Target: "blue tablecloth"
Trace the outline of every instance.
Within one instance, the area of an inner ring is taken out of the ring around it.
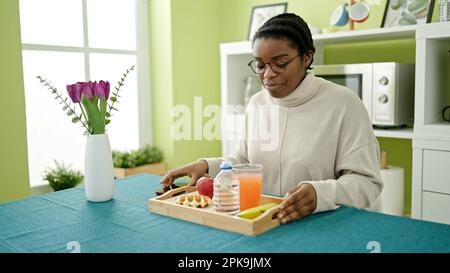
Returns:
[[[350,208],[341,208],[335,211],[317,214],[289,224],[280,226],[257,237],[251,237],[219,230],[184,221],[149,213],[147,205],[148,199],[155,196],[155,192],[159,187],[159,176],[149,175],[138,175],[116,181],[116,192],[113,200],[105,203],[93,203],[86,201],[83,188],[78,188],[37,196],[0,205],[0,252],[68,252],[72,249],[69,242],[79,244],[81,252],[272,252],[370,252],[374,243],[383,252],[450,252],[450,226],[441,224],[391,216]]]

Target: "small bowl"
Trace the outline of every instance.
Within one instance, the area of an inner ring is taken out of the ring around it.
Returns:
[[[330,25],[335,26],[343,26],[347,24],[349,17],[348,12],[346,6],[346,4],[343,5],[338,7],[333,11],[333,12],[330,18]]]
[[[369,16],[370,9],[369,5],[364,2],[360,2],[353,5],[352,5],[349,11],[349,15],[350,19],[356,22],[361,23],[365,21],[366,21]]]

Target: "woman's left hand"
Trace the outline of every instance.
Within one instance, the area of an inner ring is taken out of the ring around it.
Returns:
[[[280,211],[278,214],[278,218],[282,224],[285,224],[296,220],[301,219],[311,214],[315,211],[317,204],[317,197],[316,192],[313,186],[309,184],[303,184],[296,187],[288,192],[286,197],[280,205]]]

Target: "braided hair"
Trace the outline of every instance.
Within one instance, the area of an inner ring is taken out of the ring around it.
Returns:
[[[313,44],[312,35],[308,26],[306,22],[299,16],[295,14],[291,13],[284,13],[276,16],[270,19],[260,28],[258,30],[254,35],[253,40],[253,44],[256,39],[261,38],[273,38],[282,39],[284,38],[289,40],[291,47],[297,49],[302,57],[304,57],[306,53],[310,51],[315,52],[315,48]],[[310,65],[306,68],[309,70],[313,61],[313,57]]]

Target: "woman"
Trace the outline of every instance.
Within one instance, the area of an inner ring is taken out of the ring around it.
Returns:
[[[249,138],[249,135],[257,130],[256,125],[248,122],[246,126],[246,136],[236,152],[227,158],[234,163],[258,163],[264,166],[263,192],[267,194],[286,196],[280,206],[279,220],[284,224],[307,216],[313,213],[335,209],[342,205],[364,208],[371,206],[380,193],[383,186],[379,169],[379,147],[367,112],[360,98],[349,89],[317,77],[307,72],[311,67],[315,50],[310,30],[302,18],[294,14],[285,13],[272,18],[263,25],[255,34],[253,41],[253,49],[254,59],[249,64],[263,84],[264,90],[254,95],[249,102],[247,116],[261,116],[258,107],[276,107],[279,131],[271,136],[279,139],[274,149],[264,149],[267,140]],[[205,158],[169,172],[160,182],[165,186],[172,184],[175,178],[187,175],[191,176],[191,185],[195,185],[197,180],[207,173],[214,177],[219,171],[219,166],[223,158]],[[270,121],[266,120],[264,125],[270,127]]]

